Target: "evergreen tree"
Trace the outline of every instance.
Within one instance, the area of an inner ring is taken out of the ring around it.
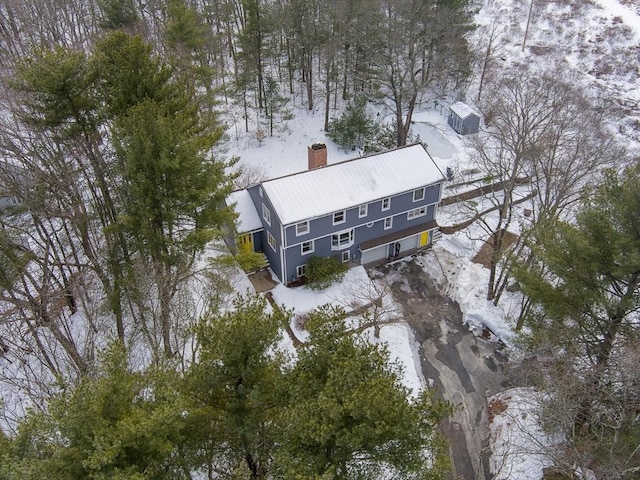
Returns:
[[[621,368],[636,336],[637,315],[640,305],[640,166],[629,167],[621,176],[610,171],[604,182],[578,214],[574,225],[566,222],[548,223],[536,229],[531,246],[539,263],[532,268],[520,267],[516,275],[524,291],[536,307],[525,320],[531,334],[524,336],[533,353],[550,355],[552,370],[547,388],[552,394],[550,405],[564,404],[566,416],[562,432],[583,458],[594,455],[598,451],[609,451],[606,456],[598,455],[597,463],[625,465],[623,456],[630,453],[620,444],[620,438],[638,434],[632,422],[619,422],[619,418],[628,418],[625,411],[638,408],[638,397],[628,397],[627,371]],[[597,443],[588,441],[597,438]]]
[[[309,343],[298,350],[298,360],[287,376],[290,401],[282,416],[285,425],[281,431],[283,436],[277,457],[285,477],[351,479],[377,478],[383,472],[393,472],[401,478],[438,478],[445,473],[448,463],[448,454],[437,430],[437,424],[451,412],[448,405],[434,400],[432,391],[424,391],[415,399],[408,398],[408,390],[400,384],[400,369],[389,363],[388,351],[378,345],[347,335],[343,312],[325,307],[311,314],[306,324],[310,334]]]
[[[330,120],[327,135],[346,150],[358,148],[368,151],[374,149],[373,146],[376,142],[380,128],[372,119],[367,116],[366,109],[366,100],[363,98],[349,104],[341,117]]]
[[[287,104],[289,99],[281,95],[279,91],[279,85],[273,77],[267,75],[264,95],[265,107],[265,111],[269,121],[269,126],[270,136],[273,136],[273,130],[274,118],[277,114],[281,113],[283,108]]]
[[[128,356],[119,343],[114,343],[104,355],[101,368],[94,377],[87,377],[76,387],[62,392],[51,399],[48,412],[30,413],[21,424],[17,437],[12,440],[8,450],[7,460],[21,471],[29,474],[29,478],[56,479],[72,479],[76,478],[99,479],[113,478],[122,479],[169,479],[190,478],[178,448],[182,440],[183,416],[173,385],[175,381],[169,368],[152,369],[145,372],[134,372],[128,366]]]
[[[266,303],[263,298],[236,298],[233,311],[218,314],[200,323],[196,332],[201,347],[199,359],[190,369],[187,379],[187,395],[191,405],[188,419],[195,442],[196,461],[204,470],[211,468],[211,464],[219,465],[227,475],[242,478],[260,479],[271,478],[274,446],[277,432],[281,425],[276,420],[276,415],[287,401],[283,383],[284,355],[277,349],[282,321],[281,315],[266,313]]]
[[[174,89],[177,85],[171,83],[171,78],[174,73],[170,66],[152,53],[152,45],[144,42],[140,36],[133,36],[122,31],[110,32],[95,45],[91,60],[92,66],[97,75],[97,83],[95,93],[101,103],[105,118],[111,121],[118,116],[126,114],[127,109],[148,100],[159,102],[171,101],[172,96],[187,95]]]
[[[185,0],[169,0],[167,7],[167,23],[164,34],[168,50],[171,57],[171,63],[177,67],[190,82],[190,88],[203,87],[211,94],[214,69],[208,65],[207,48],[211,46],[211,33],[199,12],[193,7],[187,4]]]
[[[98,5],[102,12],[102,17],[100,21],[100,26],[105,29],[112,30],[132,28],[136,23],[138,19],[138,15],[134,5],[133,0],[97,0]]]
[[[197,105],[190,104],[186,97],[183,102],[161,103],[147,101],[129,109],[126,116],[119,118],[114,125],[117,152],[123,167],[124,214],[120,219],[124,228],[135,240],[136,249],[148,262],[153,272],[159,303],[159,317],[165,354],[171,355],[171,302],[176,291],[176,286],[189,270],[195,257],[214,236],[222,224],[232,219],[231,209],[221,206],[231,189],[231,179],[225,171],[227,164],[211,157],[210,150],[220,138],[221,132],[215,125],[197,111]]]
[[[293,362],[279,346],[279,332],[283,321],[289,321],[288,315],[265,313],[266,302],[262,299],[240,298],[235,302],[233,311],[219,314],[203,322],[198,329],[201,351],[200,360],[190,370],[187,391],[193,403],[189,416],[198,445],[207,445],[207,450],[201,452],[200,462],[226,466],[220,473],[241,478],[261,479],[270,478],[375,478],[382,471],[393,471],[405,478],[438,478],[447,468],[448,458],[443,440],[436,431],[437,423],[451,412],[449,406],[433,400],[432,391],[425,391],[418,398],[408,399],[408,390],[400,385],[398,368],[391,365],[386,349],[350,336],[345,328],[343,311],[326,308],[310,315],[308,326],[310,333],[309,343],[297,350],[297,359]]]

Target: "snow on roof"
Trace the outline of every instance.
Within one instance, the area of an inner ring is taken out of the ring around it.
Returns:
[[[235,204],[235,210],[238,214],[237,225],[237,229],[239,233],[244,233],[263,228],[257,211],[249,193],[247,189],[232,192],[227,199],[227,205]]]
[[[470,106],[463,102],[459,101],[450,106],[450,110],[452,111],[461,118],[464,119],[472,115],[479,116]]]
[[[384,153],[347,161],[263,182],[262,185],[283,225],[286,225],[338,211],[394,195],[444,180],[444,176],[422,145],[417,144]]]

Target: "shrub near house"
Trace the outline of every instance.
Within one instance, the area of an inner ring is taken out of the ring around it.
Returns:
[[[346,264],[341,263],[336,257],[325,257],[311,256],[307,262],[305,272],[305,277],[310,288],[318,290],[329,287],[332,283],[342,281],[347,269]]]

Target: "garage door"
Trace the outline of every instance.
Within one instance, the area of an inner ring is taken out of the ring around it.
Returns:
[[[366,264],[377,261],[382,260],[387,258],[387,249],[388,249],[387,245],[382,245],[365,251],[362,253],[361,264]]]
[[[401,244],[400,253],[403,253],[409,250],[410,250],[414,249],[418,247],[419,235],[416,235],[402,239],[398,241]]]

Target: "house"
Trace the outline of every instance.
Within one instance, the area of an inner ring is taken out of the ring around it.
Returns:
[[[459,101],[450,106],[449,111],[448,124],[458,133],[462,135],[479,133],[480,117],[469,105]]]
[[[333,164],[326,166],[326,145],[316,144],[308,148],[309,170],[261,182],[246,189],[233,192],[227,202],[234,205],[238,214],[236,251],[263,251],[274,273],[286,284],[304,277],[306,261],[312,256],[334,256],[342,261],[365,265],[404,255],[432,245],[439,231],[435,218],[437,205],[441,198],[444,175],[422,145],[417,144],[378,154]]]

